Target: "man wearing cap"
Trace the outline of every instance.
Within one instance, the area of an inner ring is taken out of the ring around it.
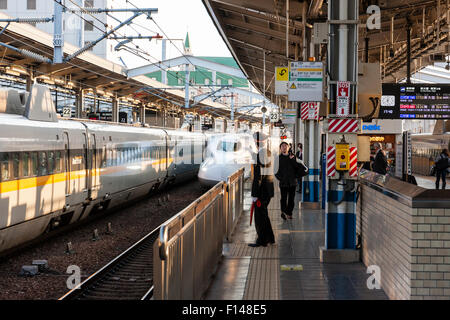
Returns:
[[[268,213],[268,206],[274,194],[273,178],[272,171],[273,171],[271,157],[270,153],[265,146],[268,137],[263,133],[257,131],[254,136],[258,149],[258,153],[256,156],[256,162],[253,166],[253,170],[254,176],[252,184],[252,194],[251,192],[255,213],[255,226],[257,234],[257,241],[253,244],[249,244],[250,247],[256,247],[265,246],[275,243],[275,239]]]

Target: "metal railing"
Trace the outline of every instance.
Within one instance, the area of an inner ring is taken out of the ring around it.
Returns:
[[[241,169],[228,178],[226,183],[220,182],[206,193],[160,227],[160,235],[154,246],[153,264],[154,268],[154,290],[153,299],[158,300],[200,300],[209,285],[217,264],[221,258],[224,238],[229,238],[243,210],[243,183],[244,169]]]

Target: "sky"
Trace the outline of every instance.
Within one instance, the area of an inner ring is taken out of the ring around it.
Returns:
[[[198,56],[212,56],[231,57],[231,54],[221,37],[201,0],[130,0],[135,6],[143,8],[157,8],[159,13],[151,14],[154,20],[170,39],[180,39],[184,40],[186,37],[186,32],[189,32],[189,39],[193,55]],[[162,41],[153,39],[150,43],[146,40],[134,40],[134,43],[145,49],[151,57],[146,56],[154,62],[161,59],[162,46],[161,45]],[[137,24],[144,26],[147,30],[134,24],[133,27],[144,35],[154,35],[157,33],[166,38],[156,24],[152,21],[143,16],[136,18]],[[167,49],[166,58],[168,59],[180,56],[183,51],[183,41],[173,40],[172,43],[167,42]],[[131,68],[150,63],[127,54],[122,50],[123,54],[123,58],[128,67]],[[138,34],[127,26],[118,31],[129,35]],[[129,3],[128,8],[133,8]],[[175,44],[179,50],[175,49]]]

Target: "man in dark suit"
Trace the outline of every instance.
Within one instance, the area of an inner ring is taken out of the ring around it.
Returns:
[[[381,147],[381,143],[376,142],[374,145],[376,151],[375,154],[375,158],[373,164],[373,171],[379,174],[386,175],[387,171],[387,165],[388,165],[386,156],[384,152]]]
[[[296,153],[296,159],[303,161],[303,148],[302,143],[298,143],[298,151]],[[299,187],[298,193],[302,193],[302,178],[297,178],[298,183]]]
[[[273,170],[270,151],[265,146],[268,137],[263,133],[257,131],[254,136],[258,149],[258,153],[256,156],[256,164],[253,164],[253,172],[254,176],[252,184],[252,190],[251,194],[255,212],[255,226],[257,234],[257,241],[253,244],[248,245],[252,247],[266,246],[269,244],[275,244],[275,239],[268,213],[268,206],[274,194],[273,175]]]

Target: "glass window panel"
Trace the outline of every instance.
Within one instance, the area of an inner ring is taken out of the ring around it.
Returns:
[[[48,166],[47,159],[47,153],[45,152],[39,152],[39,176],[46,176],[48,173],[48,169],[47,164]]]
[[[9,180],[9,154],[7,153],[0,153],[0,161],[1,181],[5,181]]]
[[[26,152],[22,154],[22,173],[24,177],[28,177],[30,176],[29,163],[29,153]]]

